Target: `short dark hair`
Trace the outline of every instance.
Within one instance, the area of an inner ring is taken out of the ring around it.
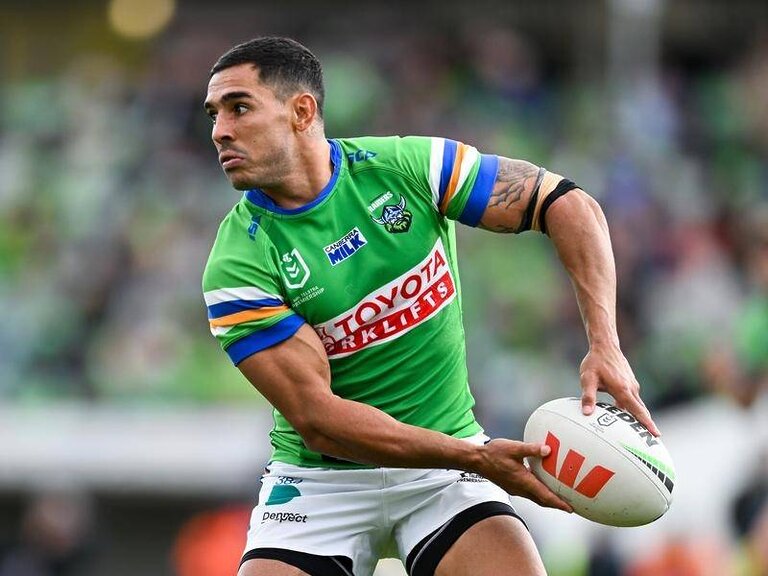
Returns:
[[[235,46],[222,55],[211,69],[210,76],[225,69],[242,64],[251,64],[259,70],[261,81],[273,87],[278,98],[284,99],[300,90],[306,90],[313,94],[317,102],[320,115],[322,118],[325,93],[321,64],[314,54],[307,48],[293,39],[282,37],[259,37]]]

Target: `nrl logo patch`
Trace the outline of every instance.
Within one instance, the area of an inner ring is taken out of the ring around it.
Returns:
[[[401,195],[397,205],[385,205],[379,218],[372,215],[372,219],[377,223],[384,226],[387,231],[391,233],[400,233],[407,232],[411,226],[412,218],[412,213],[406,209],[406,199]]]
[[[616,422],[617,418],[610,414],[606,413],[599,416],[597,420],[598,424],[604,427],[607,427]]]
[[[293,250],[282,255],[280,264],[281,272],[286,282],[286,287],[294,289],[303,288],[310,276],[310,271],[298,250],[294,248]]]

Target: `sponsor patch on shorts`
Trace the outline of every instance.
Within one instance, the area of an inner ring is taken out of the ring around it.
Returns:
[[[282,522],[297,523],[306,523],[308,518],[307,514],[296,513],[292,512],[264,512],[262,515],[261,523],[271,522],[284,523]]]

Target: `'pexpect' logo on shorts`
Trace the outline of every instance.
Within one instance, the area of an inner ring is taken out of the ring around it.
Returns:
[[[300,523],[306,523],[309,515],[290,512],[264,512],[262,518],[262,524],[268,521],[275,521],[279,523],[285,522]]]

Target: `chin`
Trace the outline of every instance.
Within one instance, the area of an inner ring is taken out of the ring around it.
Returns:
[[[259,187],[258,184],[248,179],[240,177],[239,179],[236,175],[228,175],[230,182],[234,189],[240,191],[244,191]]]

